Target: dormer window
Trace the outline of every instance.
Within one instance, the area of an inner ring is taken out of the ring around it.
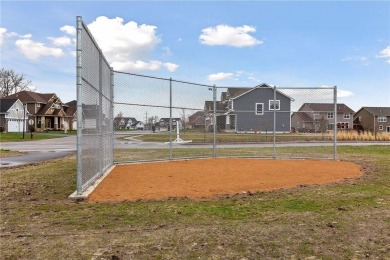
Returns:
[[[41,107],[41,104],[39,103],[37,103],[37,108]]]

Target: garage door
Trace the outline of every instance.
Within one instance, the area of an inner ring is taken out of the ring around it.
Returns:
[[[23,120],[19,119],[9,119],[8,122],[8,132],[23,132]]]

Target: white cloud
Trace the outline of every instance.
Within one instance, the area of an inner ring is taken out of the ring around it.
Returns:
[[[177,70],[179,66],[179,65],[172,63],[166,62],[168,63],[164,63],[163,65],[168,71],[173,72]]]
[[[123,19],[119,17],[113,18],[111,19],[104,16],[101,16],[87,26],[91,32],[105,56],[115,70],[131,70],[135,71],[152,70],[166,69],[171,72],[175,71],[180,66],[176,64],[168,62],[165,63],[157,60],[145,61],[161,41],[160,37],[156,33],[157,27],[155,26],[143,24],[139,25],[135,22],[131,21],[125,24]],[[75,36],[76,31],[73,26],[63,26],[60,30]],[[164,52],[163,56],[166,57],[173,55],[169,47],[163,47]]]
[[[164,63],[160,61],[156,61],[156,60],[148,62],[138,60],[134,62],[132,61],[123,61],[125,62],[118,61],[110,63],[115,70],[128,71],[128,70],[133,71],[143,71],[147,70],[154,71],[164,68],[171,72],[174,72],[179,66],[179,65],[171,63]]]
[[[208,80],[211,81],[218,81],[228,79],[232,77],[233,77],[234,74],[233,73],[229,73],[219,72],[220,73],[212,74],[208,75]]]
[[[134,61],[146,58],[157,45],[160,41],[160,39],[156,34],[156,28],[158,27],[144,24],[140,25],[133,21],[124,24],[122,18],[118,17],[111,19],[104,16],[99,16],[95,21],[88,25],[88,27],[108,60],[114,62],[124,62],[130,60]]]
[[[215,27],[209,27],[202,30],[202,33],[199,38],[201,43],[207,45],[224,45],[238,47],[244,47],[257,45],[264,43],[261,41],[248,34],[256,31],[255,27],[246,25],[239,27],[233,27],[226,25],[219,25]]]
[[[387,63],[390,63],[390,46],[388,46],[380,52],[378,56],[382,58],[387,58]]]
[[[337,97],[343,98],[344,97],[350,97],[356,95],[352,92],[347,90],[339,90],[338,88],[337,93]]]
[[[27,58],[33,60],[35,60],[43,56],[63,57],[64,53],[61,48],[54,48],[46,46],[43,43],[35,42],[29,39],[20,39],[15,42],[16,46],[17,46],[19,51]]]
[[[4,42],[5,35],[7,31],[7,29],[5,28],[0,28],[0,46],[2,46]]]
[[[73,36],[77,35],[76,34],[76,28],[74,26],[66,25],[62,27],[61,26],[60,31],[61,31]]]
[[[73,44],[72,39],[66,36],[61,36],[63,37],[48,37],[48,38],[51,42],[53,45],[58,46],[69,46]]]

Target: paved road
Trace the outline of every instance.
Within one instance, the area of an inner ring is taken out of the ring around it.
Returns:
[[[0,168],[12,167],[21,165],[30,164],[51,159],[62,158],[76,153],[76,136],[71,136],[67,137],[42,140],[21,142],[6,142],[0,143],[1,149],[15,150],[27,153],[20,156],[4,158],[0,158]]]
[[[26,152],[27,154],[21,156],[5,158],[0,158],[0,168],[9,167],[20,165],[33,163],[46,160],[65,157],[76,153],[77,147],[76,136],[70,136],[66,137],[60,138],[23,142],[10,142],[0,143],[1,149],[17,150],[18,151]],[[132,149],[136,148],[143,149],[169,149],[169,144],[165,144],[160,142],[142,142],[131,138],[128,140],[120,140],[116,139],[115,144],[115,148],[126,149]],[[333,142],[301,142],[297,143],[289,142],[276,144],[276,147],[290,147],[297,146],[301,147],[318,146],[333,146]],[[241,143],[237,144],[217,144],[217,148],[268,147],[272,147],[272,143]],[[338,142],[338,146],[347,145],[355,146],[372,145],[390,145],[390,142]],[[184,148],[212,148],[212,144],[196,144],[189,143],[185,144],[172,144],[173,148],[177,149]]]

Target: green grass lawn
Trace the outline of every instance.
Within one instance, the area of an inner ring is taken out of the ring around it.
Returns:
[[[67,135],[58,135],[51,133],[33,133],[33,137],[31,140],[31,134],[30,132],[26,132],[23,140],[23,134],[21,133],[13,133],[7,132],[9,133],[0,133],[0,142],[19,142],[37,140],[59,138]]]
[[[273,134],[271,133],[266,134],[264,133],[259,134],[247,133],[226,133],[218,132],[216,136],[217,136],[217,142],[224,143],[247,142],[273,142]],[[327,134],[276,134],[276,142],[295,141],[332,141],[331,135]],[[180,138],[184,140],[191,140],[195,143],[213,143],[213,133],[208,132],[204,133],[203,132],[187,131],[180,131]],[[159,133],[151,134],[139,135],[134,138],[136,139],[148,142],[169,142],[170,138],[169,136],[169,132],[157,132]],[[176,133],[172,133],[172,140],[176,140]]]
[[[94,204],[83,201],[72,201],[67,198],[76,188],[76,157],[65,158],[31,166],[2,170],[0,185],[1,217],[0,228],[1,254],[3,259],[242,259],[390,259],[390,146],[344,146],[338,148],[340,158],[360,164],[365,173],[363,177],[336,184],[308,186],[270,192],[261,192],[228,196],[205,201],[176,200]],[[177,150],[178,156],[194,152]],[[156,153],[145,154],[145,158],[156,157]],[[139,156],[142,151],[135,151],[133,156]]]

